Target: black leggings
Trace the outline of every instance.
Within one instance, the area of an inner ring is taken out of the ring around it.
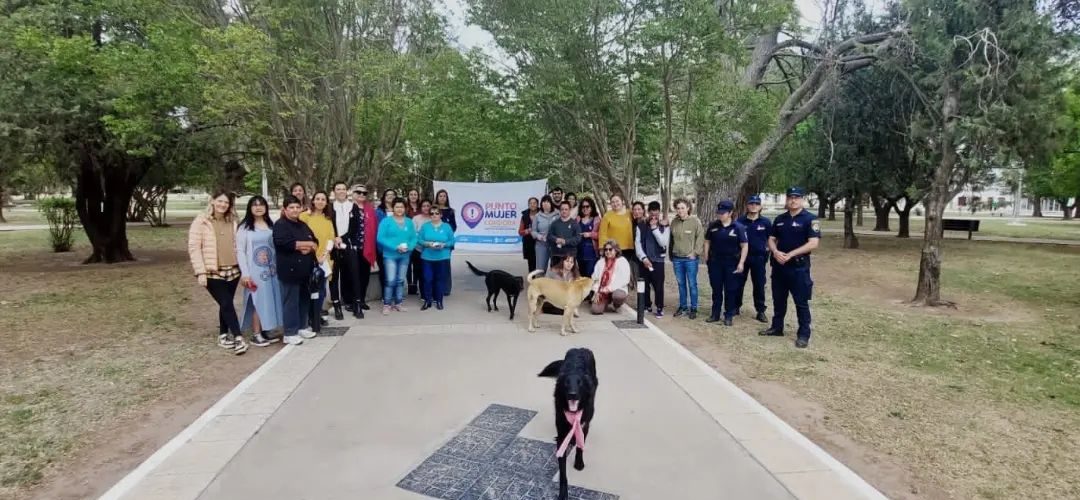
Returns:
[[[237,314],[235,310],[234,301],[235,294],[239,283],[239,279],[234,279],[230,281],[208,278],[206,287],[210,294],[217,303],[219,307],[219,334],[224,334],[231,333],[238,336],[242,334],[241,333]]]

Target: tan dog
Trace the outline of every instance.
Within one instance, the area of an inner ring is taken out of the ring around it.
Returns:
[[[584,300],[591,290],[593,279],[588,277],[582,277],[570,282],[562,281],[544,277],[536,277],[543,270],[536,270],[529,274],[527,278],[528,283],[529,331],[534,332],[538,324],[536,316],[540,313],[543,302],[547,302],[564,310],[562,326],[560,332],[563,336],[568,335],[567,329],[574,333],[578,333],[573,319],[576,315],[577,308]]]

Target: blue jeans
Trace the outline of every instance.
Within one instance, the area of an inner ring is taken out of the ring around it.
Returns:
[[[309,308],[311,304],[310,293],[306,282],[296,283],[280,281],[283,306],[283,324],[285,336],[292,336],[297,334],[298,330],[303,329],[308,323]]]
[[[423,260],[423,284],[425,301],[433,301],[437,303],[442,302],[447,289],[448,282],[445,278],[449,275],[450,259],[433,261]]]
[[[383,292],[383,301],[384,305],[399,305],[403,302],[405,285],[405,278],[410,259],[410,253],[403,253],[394,252],[393,254],[389,253],[385,253],[383,257],[383,269],[385,270],[386,280]]]
[[[698,283],[697,278],[699,261],[696,259],[691,259],[683,257],[673,257],[672,261],[675,275],[678,286],[679,298],[679,309],[687,309],[688,305],[692,309],[698,309]]]
[[[546,275],[550,262],[550,252],[547,243],[538,241],[535,246],[536,264],[536,268],[539,270],[543,270]],[[543,274],[539,275],[543,277]]]

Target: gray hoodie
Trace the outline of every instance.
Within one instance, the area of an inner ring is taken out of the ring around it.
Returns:
[[[542,243],[546,244],[547,240],[547,233],[549,232],[552,222],[559,218],[559,213],[555,211],[548,213],[540,211],[535,216],[532,226],[531,232],[538,245]]]

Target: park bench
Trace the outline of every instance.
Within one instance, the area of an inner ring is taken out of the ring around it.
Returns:
[[[968,239],[971,240],[973,232],[978,232],[979,228],[980,220],[974,219],[942,219],[942,231],[966,231],[968,234]]]

